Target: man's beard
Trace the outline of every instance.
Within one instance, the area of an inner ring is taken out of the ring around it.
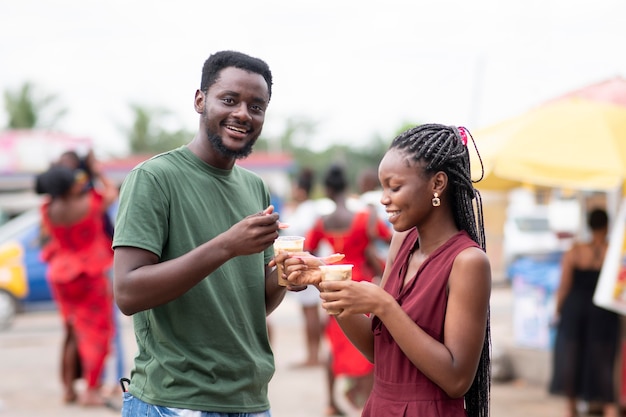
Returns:
[[[216,150],[224,156],[230,158],[239,159],[243,159],[250,155],[256,140],[249,141],[244,147],[238,150],[234,150],[230,149],[225,146],[221,136],[215,133],[210,133],[207,128],[207,136],[209,141],[213,146]]]

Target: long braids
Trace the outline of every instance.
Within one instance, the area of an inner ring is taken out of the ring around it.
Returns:
[[[449,198],[457,228],[466,231],[469,235],[482,249],[486,251],[486,244],[481,195],[474,187],[471,176],[469,152],[467,146],[467,136],[468,132],[465,128],[435,124],[423,124],[408,130],[396,137],[390,145],[390,149],[394,148],[403,150],[416,161],[423,161],[425,165],[425,172],[433,174],[441,170],[447,174],[450,182],[450,190],[447,194]],[[490,360],[490,319],[488,314],[485,337],[478,369],[471,387],[465,395],[465,401],[468,417],[489,417],[489,396],[491,383]]]

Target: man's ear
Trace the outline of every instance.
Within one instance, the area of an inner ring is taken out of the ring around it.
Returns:
[[[204,112],[205,104],[205,93],[198,89],[195,94],[194,102],[194,106],[195,110],[198,114],[202,114]]]

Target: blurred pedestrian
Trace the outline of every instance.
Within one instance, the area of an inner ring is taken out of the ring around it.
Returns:
[[[344,168],[339,165],[331,165],[324,178],[324,186],[326,194],[335,204],[335,211],[317,219],[305,239],[305,249],[316,255],[322,241],[330,244],[334,252],[344,254],[342,263],[353,264],[352,279],[356,282],[371,282],[380,267],[377,261],[372,264],[367,252],[373,240],[370,235],[371,223],[383,239],[391,240],[391,232],[369,207],[356,212],[347,207],[348,184]],[[327,415],[340,415],[344,413],[340,408],[335,398],[335,383],[339,377],[347,377],[350,385],[346,392],[346,397],[355,408],[361,408],[371,391],[373,380],[373,365],[355,348],[342,331],[334,317],[330,316],[326,325],[325,332],[330,348],[330,353],[327,361],[328,393]]]
[[[112,394],[118,392],[119,386],[119,379],[125,375],[125,366],[123,343],[121,337],[119,326],[119,309],[113,301],[113,317],[114,329],[113,344],[107,359],[107,365],[103,374],[103,380],[104,388]],[[54,165],[59,165],[67,167],[73,170],[79,170],[87,174],[86,191],[98,185],[98,181],[104,177],[102,173],[102,168],[94,153],[93,149],[89,149],[87,153],[82,157],[76,150],[68,150],[62,153]],[[118,199],[116,198],[109,206],[103,214],[103,225],[105,233],[112,239],[114,230],[113,229],[114,220],[117,212]],[[112,265],[108,272],[109,278],[112,282],[113,270],[112,272]]]
[[[372,211],[372,216],[368,227],[371,243],[366,250],[366,254],[372,265],[377,265],[374,272],[375,276],[373,282],[380,283],[389,249],[390,239],[391,234],[385,233],[385,236],[380,236],[377,226],[378,222],[373,220],[376,216],[388,227],[390,232],[393,230],[387,219],[387,214],[383,205],[381,204],[382,192],[378,178],[378,173],[377,169],[369,167],[363,169],[359,174],[357,180],[359,191],[359,202],[366,208]]]
[[[589,404],[598,404],[602,406],[604,417],[616,417],[620,415],[615,382],[615,365],[621,338],[620,331],[620,315],[593,304],[593,297],[607,250],[608,216],[604,209],[597,208],[588,213],[587,224],[592,235],[588,241],[577,242],[564,254],[561,264],[561,276],[556,298],[556,311],[557,331],[553,355],[552,377],[549,390],[553,394],[566,396],[566,416],[571,417],[578,415],[578,402],[583,401]]]
[[[86,171],[73,169],[60,165],[56,165],[36,177],[36,191],[50,196],[41,206],[42,226],[49,240],[42,249],[42,259],[48,263],[47,276],[53,296],[64,322],[65,333],[62,345],[61,377],[64,388],[64,402],[71,403],[78,400],[80,404],[87,406],[107,405],[101,391],[102,375],[114,330],[112,309],[113,303],[111,286],[107,273],[111,267],[113,259],[110,236],[105,233],[103,215],[117,196],[117,187],[98,174],[98,182],[103,185],[100,189],[86,186],[89,180]],[[78,397],[74,383],[79,376],[86,380],[86,391]]]
[[[96,158],[93,149],[89,149],[87,153],[81,157],[76,150],[68,150],[62,153],[57,162],[53,165],[59,165],[67,167],[74,170],[80,170],[87,174],[86,188],[91,188],[95,186],[95,182],[101,177],[101,169],[99,161]],[[106,232],[112,239],[113,233],[113,225],[114,221],[110,213],[107,212],[103,214],[103,224]]]
[[[189,144],[158,155],[140,164],[129,173],[122,186],[113,244],[115,261],[114,285],[116,301],[124,315],[132,315],[138,350],[123,403],[122,416],[150,415],[270,417],[268,386],[275,369],[274,358],[268,335],[266,318],[284,299],[286,287],[279,286],[273,260],[273,242],[278,236],[278,215],[270,204],[270,190],[260,177],[235,163],[250,154],[262,130],[272,91],[272,74],[265,61],[236,51],[220,51],[211,55],[203,65],[201,81],[194,98],[194,109],[199,116],[199,129]]]
[[[358,175],[357,180],[359,195],[359,199],[361,203],[375,210],[380,219],[386,220],[387,215],[383,206],[380,201],[382,197],[382,189],[378,177],[378,170],[372,167],[368,167],[361,170]]]
[[[489,415],[490,369],[489,350],[490,346],[489,303],[491,288],[490,262],[486,254],[481,201],[472,183],[467,142],[469,133],[466,129],[436,124],[426,124],[409,129],[395,138],[379,165],[379,176],[383,189],[382,199],[394,231],[386,266],[380,287],[367,282],[347,281],[319,281],[320,273],[307,259],[294,257],[284,261],[291,283],[316,284],[320,287],[323,309],[342,310],[335,318],[349,339],[374,365],[374,387],[362,413],[364,417],[380,416],[391,417],[410,416],[485,417]]]
[[[309,168],[303,168],[298,174],[293,184],[292,195],[293,207],[283,213],[281,217],[289,227],[281,232],[289,235],[306,236],[316,220],[322,213],[319,205],[312,197],[315,175],[313,170]],[[322,322],[320,312],[320,304],[319,291],[313,286],[309,286],[303,291],[290,293],[300,305],[305,324],[304,328],[306,348],[306,356],[302,363],[295,365],[299,367],[307,367],[318,366],[322,364],[319,358],[321,344]]]

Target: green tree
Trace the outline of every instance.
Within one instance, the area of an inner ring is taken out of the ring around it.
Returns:
[[[287,153],[292,153],[296,150],[306,147],[308,139],[313,136],[316,130],[316,122],[306,117],[297,116],[287,117],[283,131],[277,137],[268,137],[264,135],[260,137],[255,145],[255,151],[260,151],[274,153],[282,152]]]
[[[7,128],[14,129],[51,128],[57,124],[62,117],[66,115],[67,109],[58,106],[58,95],[43,93],[37,90],[35,85],[29,82],[25,82],[21,87],[14,91],[8,90],[4,91],[4,101],[5,107],[8,117]]]
[[[308,142],[302,141],[295,143],[288,141],[285,147],[293,157],[295,161],[296,168],[292,174],[298,172],[299,168],[306,166],[316,171],[318,185],[326,169],[333,163],[338,163],[345,166],[351,190],[358,192],[356,185],[359,174],[366,168],[377,168],[380,162],[392,141],[394,137],[384,137],[379,134],[375,134],[368,140],[363,141],[360,146],[345,145],[346,141],[339,138],[331,143],[335,143],[322,151],[313,151],[307,146]],[[302,137],[299,131],[288,128],[293,125],[288,124],[283,138]],[[416,123],[404,122],[398,128],[394,136],[416,125]],[[313,129],[308,136],[309,140],[315,135]],[[322,195],[318,186],[317,196]]]
[[[163,152],[180,146],[189,142],[194,134],[183,128],[171,130],[164,127],[170,120],[172,113],[161,108],[150,108],[142,105],[134,104],[129,105],[134,115],[134,120],[131,127],[123,129],[129,140],[131,152],[137,154],[153,154]]]

